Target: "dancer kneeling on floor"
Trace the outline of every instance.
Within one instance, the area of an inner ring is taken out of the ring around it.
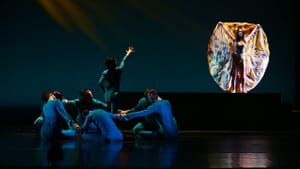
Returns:
[[[123,135],[113,120],[114,119],[116,119],[116,116],[113,114],[102,109],[94,109],[96,110],[88,111],[89,110],[84,111],[85,113],[84,122],[82,126],[81,127],[82,133],[83,131],[82,137],[84,138],[86,137],[85,133],[88,133],[87,129],[88,129],[89,124],[93,122],[100,130],[100,133],[96,135],[98,135],[106,141],[122,141],[123,139]]]

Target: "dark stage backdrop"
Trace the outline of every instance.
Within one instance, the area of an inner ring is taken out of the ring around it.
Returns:
[[[61,90],[67,98],[77,98],[80,89],[89,88],[93,90],[96,98],[102,99],[102,92],[96,83],[104,67],[103,62],[105,57],[111,55],[116,57],[120,60],[129,45],[135,46],[136,51],[128,60],[122,77],[121,90],[125,92],[141,92],[147,87],[153,87],[162,92],[179,93],[219,93],[223,92],[213,80],[208,71],[207,56],[207,48],[210,35],[218,21],[229,22],[241,22],[260,23],[267,35],[270,49],[270,61],[266,72],[263,78],[256,88],[249,93],[280,93],[284,102],[295,104],[295,72],[296,24],[295,5],[293,0],[277,1],[264,1],[260,0],[244,1],[239,0],[225,1],[221,0],[213,1],[187,0],[98,0],[66,0],[58,1],[48,0],[44,1],[24,0],[2,0],[0,12],[1,22],[1,36],[0,87],[1,91],[0,106],[35,106],[41,104],[41,93],[46,90]]]

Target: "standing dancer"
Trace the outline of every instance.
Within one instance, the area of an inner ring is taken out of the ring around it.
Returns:
[[[130,54],[134,52],[134,48],[132,47],[128,47],[126,54],[119,65],[117,65],[117,60],[113,57],[107,57],[105,60],[105,64],[106,68],[102,73],[98,81],[98,84],[103,91],[104,93],[104,102],[106,102],[108,107],[108,111],[113,113],[117,113],[118,112],[120,97],[119,99],[120,84],[122,71],[125,65],[126,58],[127,59],[130,55]]]

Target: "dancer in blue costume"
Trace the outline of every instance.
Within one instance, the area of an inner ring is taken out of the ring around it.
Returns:
[[[134,126],[132,130],[135,137],[138,138],[145,138],[145,139],[153,137],[152,136],[154,131],[162,130],[161,127],[162,126],[157,117],[159,116],[155,113],[152,113],[152,114],[145,116],[144,120],[142,120]],[[144,95],[143,97],[139,99],[138,104],[134,107],[130,109],[125,110],[120,112],[122,114],[126,114],[137,111],[144,110],[160,99],[159,95],[157,90],[153,88],[146,88],[144,91]],[[174,116],[173,118],[176,125],[176,120]]]
[[[159,128],[156,130],[148,131],[144,131],[139,134],[147,135],[148,138],[152,137],[152,138],[173,139],[178,137],[178,131],[175,118],[173,116],[171,105],[169,101],[156,96],[157,98],[155,102],[145,110],[137,111],[126,114],[116,114],[115,116],[119,118],[120,119],[129,120],[134,119],[139,117],[143,117],[151,115],[156,115],[156,118],[158,121]]]
[[[55,97],[53,93],[49,92],[44,92],[42,96],[44,102],[42,111],[43,113],[44,118],[40,132],[40,137],[45,140],[52,140],[69,137],[74,137],[76,134],[76,129],[80,126],[74,122],[71,117],[66,111],[64,107],[63,102]],[[65,130],[63,128],[63,122],[66,121],[69,127],[69,129]]]
[[[85,132],[91,122],[95,123],[98,128],[100,129],[100,135],[99,133],[100,138],[103,138],[103,140],[112,142],[113,141],[122,141],[123,139],[123,135],[113,120],[114,119],[116,119],[116,115],[115,117],[113,114],[102,109],[98,109],[94,110],[87,112],[86,113],[85,119],[83,124],[81,127],[82,131]]]
[[[66,104],[65,104],[67,99],[65,99],[63,94],[59,91],[55,90],[56,91],[51,92],[55,97],[57,99],[63,102],[64,103],[64,107],[68,114],[73,121],[74,118],[75,117],[70,114],[71,110],[69,109],[70,107]],[[34,128],[37,132],[37,134],[40,134],[40,130],[44,121],[44,114],[42,111],[41,113],[35,120],[33,124]],[[65,129],[69,128],[69,125],[67,123],[63,123],[63,128]],[[63,130],[65,132],[69,130]]]

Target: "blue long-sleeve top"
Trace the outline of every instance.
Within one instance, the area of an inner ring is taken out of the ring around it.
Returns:
[[[72,120],[68,113],[66,111],[62,102],[63,101],[57,100],[50,100],[46,102],[43,107],[43,112],[44,118],[46,123],[57,123],[57,119],[60,118],[59,115],[67,122],[70,122],[68,121]]]
[[[113,114],[102,109],[98,109],[91,111],[86,117],[82,126],[82,129],[86,129],[89,124],[89,123],[94,122],[101,131],[101,134],[107,139],[111,141],[118,141],[123,140],[123,135],[116,125],[114,121],[112,120],[116,117]]]
[[[69,128],[71,128],[75,126],[71,126],[72,119],[69,115],[64,108],[62,101],[58,100],[48,100],[43,106],[43,111],[44,119],[40,132],[42,138],[50,139],[61,136],[61,131],[63,128],[62,122],[65,120],[69,126]]]
[[[142,117],[153,114],[157,114],[158,115],[157,118],[163,128],[163,133],[164,138],[174,138],[178,137],[178,130],[173,118],[173,115],[170,102],[167,100],[159,100],[157,101],[146,109],[144,110],[133,112],[129,113],[124,116],[124,118],[130,120],[135,118]]]

